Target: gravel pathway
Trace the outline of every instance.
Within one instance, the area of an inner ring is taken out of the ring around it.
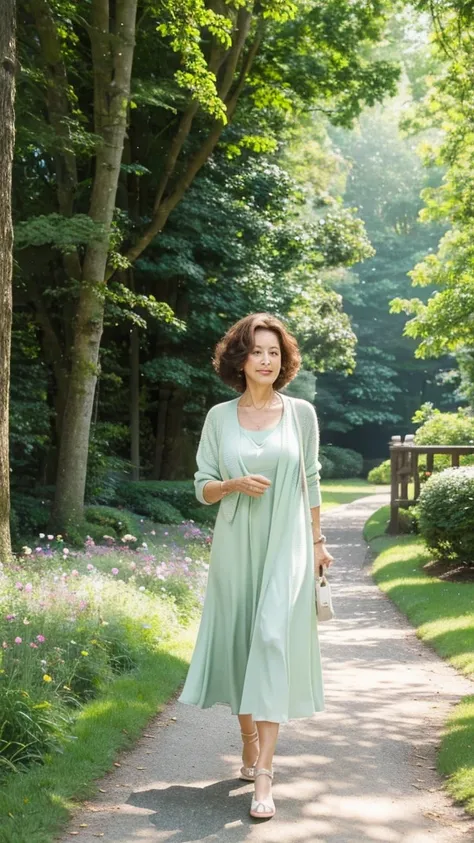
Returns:
[[[385,493],[331,509],[321,519],[335,563],[330,572],[338,618],[320,627],[327,710],[307,720],[292,721],[281,728],[275,767],[274,796],[278,814],[271,821],[253,820],[247,815],[253,786],[237,780],[240,746],[236,722],[225,705],[202,711],[173,701],[150,724],[135,748],[120,758],[120,764],[99,783],[99,795],[78,810],[62,840],[71,840],[72,833],[82,843],[95,843],[98,837],[111,843],[182,843],[193,841],[315,843],[445,843],[474,840],[474,822],[446,796],[434,765],[441,729],[451,707],[464,695],[473,692],[474,686],[417,639],[413,628],[370,578],[370,558],[361,530],[370,514],[389,500]]]

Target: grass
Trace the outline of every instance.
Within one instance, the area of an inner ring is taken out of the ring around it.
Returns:
[[[474,678],[474,582],[448,582],[426,574],[423,567],[432,557],[419,535],[389,536],[384,533],[389,518],[389,507],[382,507],[367,520],[363,534],[376,555],[372,570],[375,581],[404,613],[415,627],[417,636],[468,678]],[[474,815],[474,694],[466,697],[453,709],[444,729],[437,764],[439,772],[447,776],[447,790],[454,799],[463,804],[467,812]]]
[[[370,483],[366,480],[361,478],[354,478],[345,480],[321,480],[322,509],[323,511],[335,506],[351,502],[359,498],[364,495],[375,494],[381,491],[388,491],[389,487],[385,486],[381,486]]]

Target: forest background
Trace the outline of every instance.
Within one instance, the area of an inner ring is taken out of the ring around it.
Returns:
[[[471,307],[469,212],[470,102],[472,10],[469,3],[326,0],[319,2],[207,3],[184,0],[142,3],[29,0],[18,4],[17,45],[16,147],[13,174],[15,240],[11,380],[11,484],[15,533],[42,507],[43,521],[69,533],[82,522],[83,502],[116,503],[117,486],[126,477],[176,481],[192,477],[197,438],[208,407],[234,396],[212,372],[213,346],[233,322],[252,311],[270,311],[285,319],[302,347],[303,369],[288,390],[316,403],[323,443],[353,448],[364,455],[366,469],[386,458],[391,434],[413,431],[413,415],[426,401],[448,411],[473,402],[469,322]],[[421,286],[419,298],[410,301],[412,279]]]

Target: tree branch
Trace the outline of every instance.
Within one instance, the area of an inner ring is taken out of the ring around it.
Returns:
[[[126,252],[126,258],[133,263],[163,228],[170,214],[179,203],[193,181],[197,174],[213,152],[221,136],[224,126],[220,121],[215,121],[208,135],[199,149],[191,159],[170,195],[163,200],[154,210],[154,216],[149,226],[137,242]],[[233,118],[237,104],[263,38],[264,25],[262,21],[258,27],[256,35],[245,56],[236,86],[226,104],[229,121]],[[106,281],[113,275],[114,268],[109,268],[106,274]]]

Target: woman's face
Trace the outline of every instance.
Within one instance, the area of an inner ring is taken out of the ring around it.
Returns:
[[[257,328],[254,334],[254,346],[248,356],[243,368],[247,381],[259,386],[266,384],[272,385],[278,377],[281,367],[281,353],[278,334],[270,329]]]

